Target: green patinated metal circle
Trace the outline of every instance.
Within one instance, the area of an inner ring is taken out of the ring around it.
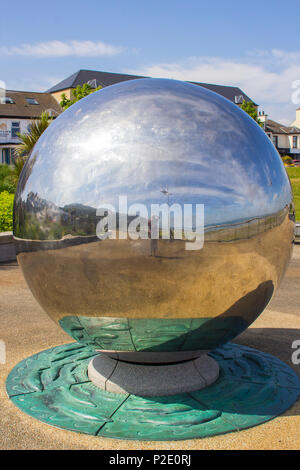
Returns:
[[[146,398],[138,396],[112,393],[101,390],[91,383],[87,375],[87,365],[95,354],[95,348],[77,343],[71,343],[43,351],[20,362],[9,374],[6,384],[7,392],[12,401],[23,411],[41,421],[57,427],[74,431],[111,438],[145,440],[173,440],[199,438],[240,430],[254,426],[274,418],[290,407],[300,395],[300,378],[290,367],[271,355],[246,347],[234,344],[228,344],[213,351],[209,354],[218,361],[220,368],[220,378],[212,385],[199,391],[171,396]]]

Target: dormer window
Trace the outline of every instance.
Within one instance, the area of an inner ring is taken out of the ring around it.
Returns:
[[[27,103],[31,105],[37,105],[39,104],[37,100],[34,98],[26,98]]]
[[[12,98],[5,96],[6,97],[2,97],[4,96],[0,97],[0,103],[3,104],[14,104],[14,100]]]
[[[235,103],[238,104],[242,104],[244,100],[244,96],[242,95],[236,95],[234,98]]]
[[[86,83],[93,89],[95,89],[99,86],[102,86],[101,82],[100,82],[96,79],[95,78],[90,80]]]

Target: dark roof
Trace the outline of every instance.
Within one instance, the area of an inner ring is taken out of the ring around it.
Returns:
[[[73,74],[49,89],[46,93],[52,93],[66,89],[70,88],[74,88],[79,85],[81,86],[89,81],[96,79],[97,85],[98,86],[100,85],[104,87],[124,81],[142,78],[147,78],[141,76],[122,74],[105,72],[88,70],[80,70]]]
[[[268,119],[265,126],[265,131],[267,132],[271,132],[274,134],[283,134],[287,135],[294,134],[300,134],[300,130],[298,127],[292,126],[286,126],[277,122]]]
[[[80,70],[60,82],[56,85],[47,90],[47,93],[52,93],[65,90],[65,89],[74,88],[79,85],[81,86],[85,83],[95,80],[98,87],[100,85],[104,87],[124,81],[142,78],[146,78],[148,77],[124,74],[87,70]],[[188,82],[204,87],[221,95],[233,102],[237,103],[241,103],[243,99],[247,102],[252,101],[240,88],[236,87],[218,85],[195,82]]]
[[[198,82],[189,82],[203,87],[204,87],[210,90],[223,96],[233,102],[240,104],[242,104],[243,100],[247,102],[252,101],[255,106],[259,106],[255,103],[254,103],[252,99],[247,96],[239,87],[227,86],[211,84],[202,83]]]
[[[50,115],[54,116],[54,117],[61,113],[62,111],[59,105],[53,96],[49,93],[27,92],[22,91],[6,90],[5,97],[11,98],[13,101],[13,103],[4,104],[0,103],[0,117],[13,117],[35,119],[39,117],[43,111],[48,111]],[[29,104],[26,99],[28,98],[32,98],[36,100],[39,104]]]

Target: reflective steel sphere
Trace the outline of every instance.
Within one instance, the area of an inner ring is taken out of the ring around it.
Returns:
[[[166,79],[139,79],[113,85],[90,95],[69,108],[52,123],[39,140],[25,166],[19,182],[14,209],[14,234],[19,262],[32,293],[51,318],[78,341],[93,345],[96,349],[141,361],[164,361],[192,357],[229,341],[248,327],[266,307],[283,275],[291,255],[294,225],[291,187],[280,157],[264,131],[240,108],[217,94],[196,85]],[[153,204],[163,205],[168,210],[169,236],[164,230],[160,214],[156,219],[146,213]],[[184,214],[185,207],[191,207],[192,221],[180,231],[171,205]],[[201,226],[197,227],[195,207],[204,205],[204,242],[201,246]],[[189,236],[199,228],[200,242],[197,249]],[[132,223],[136,228],[135,237],[130,237],[126,230]],[[152,229],[156,223],[157,236],[152,238]],[[108,224],[115,219],[115,227]]]

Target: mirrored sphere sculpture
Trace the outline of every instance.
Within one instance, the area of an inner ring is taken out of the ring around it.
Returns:
[[[203,87],[178,81],[161,79],[139,79],[125,82],[102,89],[81,100],[60,115],[47,129],[37,143],[22,173],[15,200],[14,215],[14,234],[19,262],[32,293],[49,316],[75,339],[117,357],[140,362],[169,362],[196,357],[229,341],[246,329],[265,308],[282,278],[291,255],[294,225],[291,187],[282,162],[271,141],[258,124],[236,105]],[[165,234],[161,224],[162,216],[158,215],[157,238],[151,238],[154,218],[150,217],[152,204],[166,207],[169,233]],[[197,231],[196,213],[192,211],[198,206],[204,208],[204,243],[197,248],[190,234]],[[178,235],[178,212],[183,217],[187,207],[192,208],[189,232],[184,225]],[[131,226],[137,228],[133,237],[126,229]],[[111,231],[108,223],[114,220]]]

